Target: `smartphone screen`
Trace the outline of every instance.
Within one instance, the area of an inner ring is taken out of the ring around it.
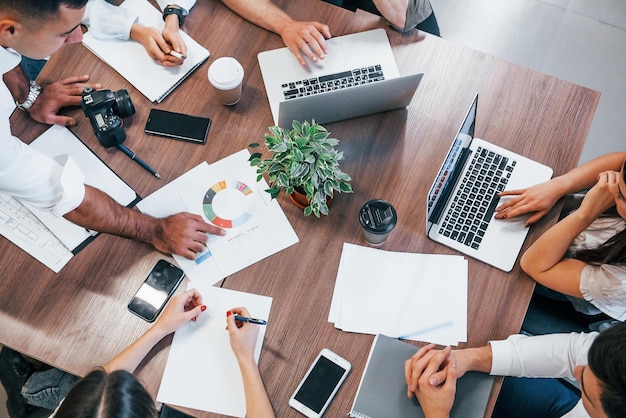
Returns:
[[[147,120],[144,132],[150,135],[154,135],[201,144],[205,144],[211,124],[210,118],[195,116],[152,108]]]
[[[184,272],[178,267],[165,260],[159,260],[152,270],[128,305],[129,310],[145,320],[149,322],[153,322],[159,314],[184,277]]]
[[[320,416],[329,404],[332,398],[347,375],[351,367],[349,362],[333,353],[330,350],[324,349],[317,358],[298,388],[297,388],[290,401],[290,405],[306,415],[315,417]]]

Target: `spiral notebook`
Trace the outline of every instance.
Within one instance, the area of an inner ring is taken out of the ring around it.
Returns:
[[[378,333],[374,340],[357,393],[354,403],[348,416],[354,418],[381,418],[398,417],[424,418],[424,414],[416,398],[407,398],[407,387],[405,379],[404,362],[418,351],[418,347]],[[484,373],[474,372],[469,372],[457,381],[456,397],[450,417],[466,418],[483,417],[486,408],[494,377]]]
[[[180,34],[187,47],[187,56],[182,66],[172,67],[164,67],[148,56],[147,52],[140,43],[128,40],[108,40],[96,39],[89,30],[83,37],[83,44],[97,56],[114,69],[152,102],[160,103],[201,65],[209,58],[210,52],[181,30]],[[139,23],[162,30],[164,24],[161,12],[154,7],[146,0],[125,0],[119,7],[125,8],[139,16]]]

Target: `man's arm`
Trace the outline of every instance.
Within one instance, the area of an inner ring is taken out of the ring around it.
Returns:
[[[48,83],[42,83],[42,91],[32,105],[28,112],[31,118],[38,122],[46,124],[55,124],[65,126],[73,126],[77,123],[75,119],[71,117],[58,114],[61,108],[71,106],[79,106],[82,99],[82,92],[84,88],[89,87],[96,89],[102,88],[101,83],[88,83],[89,75],[81,75],[66,78],[56,82]],[[12,70],[4,74],[3,79],[10,91],[13,97],[17,102],[22,103],[28,95],[29,89],[28,81],[19,65]]]
[[[247,20],[280,36],[285,44],[291,51],[302,65],[307,65],[302,53],[314,62],[323,58],[328,51],[325,40],[331,37],[330,31],[327,25],[315,21],[311,22],[299,21],[293,19],[269,0],[221,0],[226,6]]]
[[[205,222],[200,216],[184,212],[169,216],[165,218],[155,218],[133,209],[127,208],[119,204],[102,191],[89,186],[85,186],[85,195],[80,205],[75,209],[64,215],[65,219],[89,229],[143,241],[152,244],[157,250],[167,253],[177,254],[193,260],[197,254],[205,250],[208,234],[223,235],[223,230]]]

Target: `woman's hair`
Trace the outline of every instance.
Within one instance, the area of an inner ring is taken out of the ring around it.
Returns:
[[[119,370],[109,373],[101,369],[96,369],[75,384],[67,395],[56,413],[54,418],[157,418],[157,413],[153,399],[133,374],[123,370]]]
[[[616,418],[626,416],[626,323],[620,323],[600,333],[593,343],[588,354],[588,364],[590,369],[599,380],[601,392],[600,395],[600,402],[604,411],[609,418]]]
[[[577,251],[573,256],[576,259],[592,264],[626,264],[626,229],[625,229],[615,235],[598,247],[594,248]]]
[[[85,6],[88,0],[0,0],[0,11],[11,11],[15,12],[21,16],[28,18],[39,19],[59,16],[58,15],[61,5],[75,9],[79,9]]]

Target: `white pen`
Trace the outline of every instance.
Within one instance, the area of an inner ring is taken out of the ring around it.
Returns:
[[[182,54],[176,51],[172,50],[170,50],[169,54],[177,58],[181,59],[185,59],[185,56]]]
[[[438,323],[415,331],[404,334],[398,337],[399,340],[405,340],[417,335],[420,334],[437,329],[444,327],[453,325],[455,323],[452,321],[447,321],[439,323]]]

